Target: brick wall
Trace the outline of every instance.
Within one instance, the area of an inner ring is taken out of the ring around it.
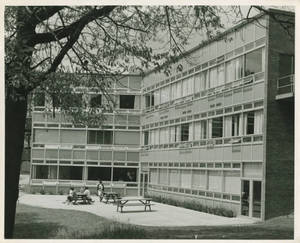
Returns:
[[[279,53],[285,53],[294,54],[294,42],[280,25],[270,17],[269,28],[269,45],[268,68],[267,95],[265,101],[267,105],[266,136],[265,155],[266,167],[265,171],[266,175],[265,184],[265,219],[280,215],[288,214],[293,210],[294,200],[294,103],[293,99],[289,100],[276,100],[275,97],[277,93],[277,79],[279,76]],[[284,16],[284,19],[291,17]]]

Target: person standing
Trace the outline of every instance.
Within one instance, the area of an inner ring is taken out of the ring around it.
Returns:
[[[97,185],[97,190],[100,202],[101,202],[104,196],[104,185],[102,181],[100,179],[99,182]]]

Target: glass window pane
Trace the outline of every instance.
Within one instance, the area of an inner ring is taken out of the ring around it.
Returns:
[[[222,137],[223,135],[223,117],[216,117],[218,118],[213,118],[212,121],[212,138]]]
[[[263,71],[262,70],[262,49],[258,49],[258,50],[253,51],[245,55],[245,76],[247,76],[255,73]]]

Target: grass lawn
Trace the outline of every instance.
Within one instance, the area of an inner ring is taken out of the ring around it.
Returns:
[[[16,222],[14,239],[63,239],[67,238],[71,239],[75,238],[82,239],[104,239],[102,238],[110,239],[114,238],[125,239],[135,238],[140,239],[194,239],[196,234],[198,239],[293,239],[294,225],[294,221],[292,217],[280,217],[261,223],[245,226],[211,226],[207,227],[203,226],[175,227],[152,227],[134,226],[115,222],[89,213],[72,210],[51,209],[35,207],[19,204],[17,208]]]

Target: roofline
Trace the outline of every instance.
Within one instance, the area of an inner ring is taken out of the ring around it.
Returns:
[[[245,19],[241,21],[242,22],[233,26],[221,33],[211,39],[207,40],[203,40],[201,43],[194,47],[188,50],[182,54],[177,57],[180,59],[199,49],[204,47],[205,46],[209,45],[209,44],[222,38],[226,35],[241,28],[246,25],[268,14],[265,13],[263,12],[251,17],[251,19]],[[295,15],[295,13],[290,11],[282,10],[271,8],[267,10],[269,11],[280,14],[291,15],[289,16]],[[155,69],[150,70],[147,72],[145,72],[145,76],[146,76],[158,70],[158,68],[153,68]],[[161,66],[163,67],[168,64],[166,63]]]

